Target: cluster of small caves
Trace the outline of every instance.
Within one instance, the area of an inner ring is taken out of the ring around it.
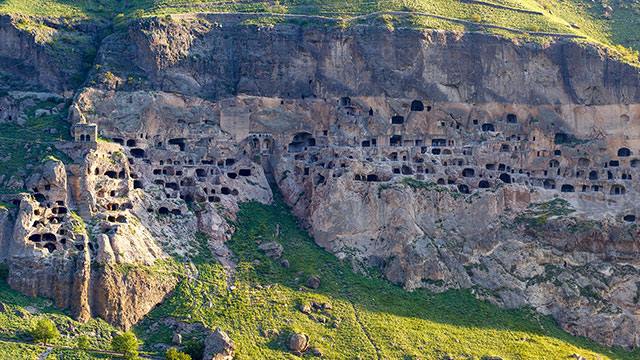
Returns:
[[[255,175],[252,164],[238,160],[232,156],[224,156],[217,158],[209,154],[208,149],[219,149],[220,145],[207,143],[203,148],[199,141],[186,138],[173,138],[165,140],[154,137],[153,141],[149,141],[148,135],[140,134],[136,139],[131,138],[125,139],[117,137],[110,138],[113,142],[121,145],[129,155],[128,162],[132,169],[133,189],[143,189],[151,184],[163,189],[167,199],[181,199],[188,203],[199,202],[220,203],[225,196],[236,197],[240,194],[238,188],[230,184]],[[170,201],[165,205],[148,211],[160,215],[182,215],[183,210],[172,205]],[[127,174],[123,171],[108,170],[104,175],[113,179],[127,179]]]
[[[490,190],[503,184],[520,184],[563,193],[582,193],[595,199],[609,198],[614,199],[634,190],[632,180],[637,179],[640,159],[634,157],[634,151],[627,146],[612,148],[601,143],[579,139],[567,132],[556,128],[542,130],[538,120],[526,114],[523,122],[516,113],[504,113],[499,119],[483,120],[473,117],[466,121],[455,120],[453,116],[429,116],[423,113],[436,113],[439,109],[415,99],[407,108],[408,114],[394,114],[383,131],[367,133],[349,133],[350,137],[345,141],[344,133],[333,137],[339,125],[315,132],[299,132],[291,135],[286,151],[294,160],[293,173],[318,185],[324,183],[327,177],[339,177],[349,173],[355,181],[370,182],[388,182],[397,177],[408,176],[446,186],[465,195],[483,189]],[[337,123],[364,123],[373,116],[373,109],[359,111],[349,98],[339,99],[340,117]],[[409,123],[424,114],[429,125],[419,131],[408,127]],[[636,221],[636,214],[624,214],[623,219],[629,222]]]
[[[32,221],[27,238],[38,249],[42,249],[50,253],[60,250],[66,250],[74,246],[78,250],[84,250],[84,235],[74,233],[69,210],[66,205],[64,200],[50,200],[51,185],[46,184],[41,187],[36,187],[32,189],[34,199],[31,216]],[[15,204],[19,204],[19,199]]]

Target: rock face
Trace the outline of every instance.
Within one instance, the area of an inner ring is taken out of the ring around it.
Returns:
[[[219,328],[218,328],[206,338],[203,359],[208,360],[232,360],[235,352],[235,346],[229,336]]]
[[[531,104],[575,103],[596,105],[639,102],[638,73],[635,68],[604,58],[605,54],[593,48],[569,42],[558,42],[545,47],[532,44],[519,45],[501,38],[479,34],[457,34],[439,31],[418,31],[405,29],[389,32],[386,28],[359,26],[344,30],[327,27],[283,25],[272,28],[259,28],[241,25],[246,17],[229,15],[176,16],[173,20],[157,19],[132,24],[127,33],[115,35],[107,41],[101,55],[104,62],[113,67],[102,70],[118,74],[131,72],[130,62],[135,63],[148,80],[135,86],[214,99],[221,99],[241,94],[298,99],[305,97],[335,98],[345,96],[411,98],[470,103],[497,102]],[[133,43],[128,54],[109,50],[125,43]]]
[[[10,15],[0,15],[0,74],[2,78],[0,85],[0,91],[44,91],[60,93],[72,90],[83,82],[84,76],[91,64],[92,56],[96,51],[96,44],[107,25],[99,22],[81,21],[64,21],[60,19],[47,19]],[[24,27],[33,27],[39,30],[25,31]]]
[[[309,343],[309,337],[305,334],[294,333],[290,336],[288,344],[289,349],[295,354],[300,355],[308,349]]]
[[[158,279],[143,270],[161,260],[193,251],[195,229],[211,236],[215,254],[225,254],[223,243],[234,229],[223,219],[233,217],[239,201],[272,201],[271,184],[277,186],[320,245],[331,252],[380,269],[388,279],[410,289],[470,288],[479,297],[506,307],[531,306],[554,317],[567,330],[608,345],[639,346],[638,262],[639,240],[637,225],[640,157],[640,77],[637,69],[610,59],[600,49],[561,41],[549,45],[519,44],[489,35],[357,27],[344,30],[328,27],[281,25],[270,28],[247,27],[238,16],[205,15],[142,20],[104,39],[87,86],[75,95],[71,109],[74,142],[58,146],[73,159],[72,164],[49,162],[24,182],[27,192],[12,199],[16,209],[0,209],[0,253],[10,268],[10,284],[23,292],[54,298],[59,306],[71,308],[80,318],[96,315],[128,327],[161,300],[176,283]],[[272,244],[262,244],[268,256],[278,257],[282,249]],[[136,264],[139,271],[121,272],[124,264]]]

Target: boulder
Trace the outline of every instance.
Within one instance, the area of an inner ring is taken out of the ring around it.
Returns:
[[[181,345],[182,343],[182,335],[179,333],[174,333],[173,337],[172,338],[172,343],[177,345]]]
[[[318,289],[320,286],[320,279],[319,277],[314,275],[309,277],[306,282],[306,286],[312,289]]]
[[[206,360],[232,360],[234,356],[235,346],[230,337],[223,331],[219,328],[218,328],[208,336],[205,341],[205,347],[203,359]]]
[[[301,304],[299,308],[300,311],[305,314],[310,314],[312,310],[310,306],[307,304]]]
[[[289,339],[288,346],[291,351],[296,355],[300,355],[308,349],[309,343],[309,339],[308,335],[300,333],[293,333]]]
[[[283,250],[283,246],[278,243],[274,241],[270,242],[264,243],[259,246],[259,249],[263,251],[267,257],[271,258],[272,259],[278,259],[282,256]]]
[[[322,351],[318,348],[312,348],[311,351],[314,356],[318,357],[322,357],[323,355]]]

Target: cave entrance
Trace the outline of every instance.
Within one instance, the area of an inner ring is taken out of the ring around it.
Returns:
[[[316,145],[316,141],[310,133],[306,132],[296,133],[291,142],[288,146],[288,152],[292,153],[296,153],[304,151],[307,147]]]

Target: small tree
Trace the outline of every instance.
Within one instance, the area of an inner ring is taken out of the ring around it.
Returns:
[[[137,359],[139,354],[138,349],[139,345],[139,341],[134,333],[130,331],[124,333],[116,335],[112,340],[112,350],[115,352],[122,353],[125,359]]]
[[[37,321],[35,325],[31,330],[31,334],[35,342],[42,343],[46,346],[49,341],[57,339],[60,335],[60,334],[54,323],[50,319],[42,318]]]
[[[179,351],[175,348],[171,348],[166,352],[165,356],[165,360],[192,360],[191,356],[185,353]]]
[[[83,335],[79,337],[77,341],[77,347],[80,349],[85,350],[89,348],[90,346],[90,340],[88,336],[84,335]]]

